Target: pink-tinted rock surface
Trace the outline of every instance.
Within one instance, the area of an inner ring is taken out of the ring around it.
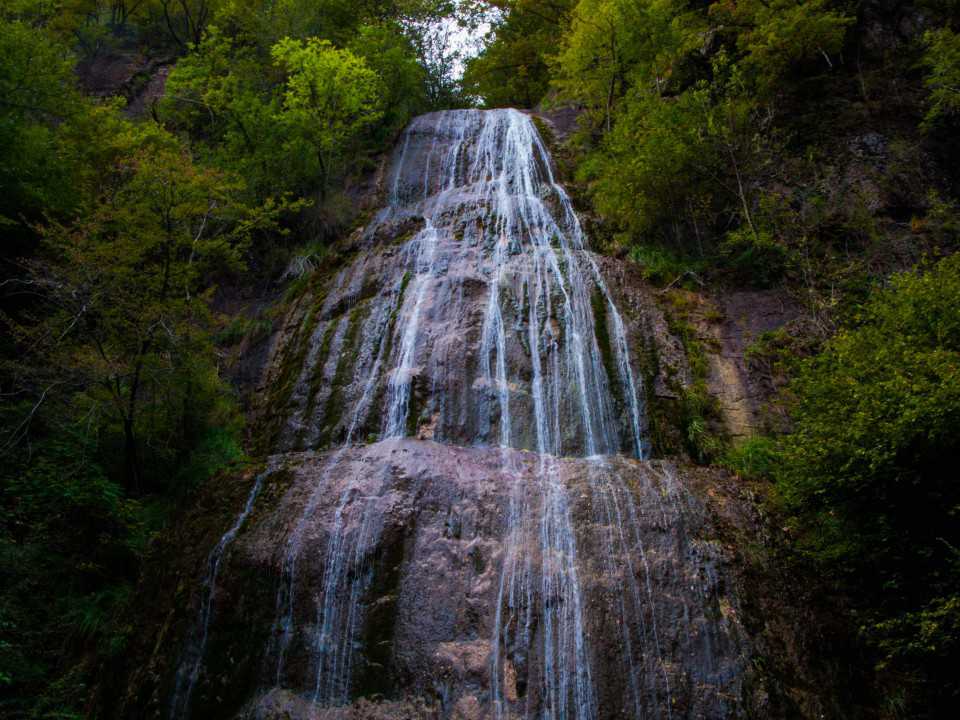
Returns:
[[[382,176],[384,208],[349,241],[355,253],[333,272],[316,271],[275,336],[254,415],[254,434],[268,461],[262,473],[225,486],[208,508],[202,502],[166,539],[167,560],[154,579],[164,596],[139,654],[149,658],[134,670],[115,716],[222,719],[411,718],[595,720],[610,718],[721,718],[782,715],[757,669],[758,618],[748,630],[739,560],[716,520],[715,492],[665,460],[652,460],[647,406],[688,380],[687,364],[650,295],[617,261],[593,256],[565,190],[554,178],[549,154],[527,114],[503,110],[441,112],[416,119],[399,142],[391,169]],[[735,532],[752,532],[749,518]]]

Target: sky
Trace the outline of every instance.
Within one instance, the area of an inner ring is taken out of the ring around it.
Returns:
[[[442,46],[444,54],[450,55],[453,59],[452,75],[454,79],[459,80],[462,76],[465,69],[466,61],[478,54],[482,48],[485,35],[489,32],[492,23],[498,10],[491,8],[488,12],[488,17],[482,19],[471,27],[466,27],[457,22],[457,18],[447,17],[431,25],[431,31],[436,33],[440,41],[438,51]]]

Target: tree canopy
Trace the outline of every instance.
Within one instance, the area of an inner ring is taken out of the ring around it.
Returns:
[[[357,218],[340,194],[350,178],[369,171],[413,115],[430,108],[434,83],[450,79],[422,53],[418,28],[449,11],[448,3],[419,0],[388,2],[329,0],[13,0],[0,8],[0,222],[5,240],[0,259],[0,536],[0,715],[15,717],[81,717],[95,665],[120,656],[133,631],[122,617],[150,541],[200,483],[246,460],[240,398],[225,366],[226,344],[236,341],[235,324],[269,325],[270,318],[229,320],[222,312],[223,288],[270,288],[298,246],[328,242]],[[144,93],[138,74],[113,90],[122,97],[91,97],[78,82],[112,58],[170,72],[162,96],[135,116],[125,101]]]
[[[794,432],[785,437],[776,474],[780,496],[793,521],[799,547],[855,586],[862,609],[861,632],[879,651],[883,668],[911,685],[927,682],[945,700],[957,692],[956,677],[948,670],[960,647],[960,491],[954,475],[960,452],[956,431],[960,419],[960,257],[954,254],[926,272],[903,273],[864,306],[853,325],[829,341],[821,353],[804,364],[792,388],[797,400]]]

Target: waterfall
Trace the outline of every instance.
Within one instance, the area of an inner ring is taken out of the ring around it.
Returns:
[[[377,220],[381,224],[399,217],[422,217],[424,225],[402,251],[412,279],[397,328],[397,354],[389,379],[384,434],[390,438],[408,434],[410,400],[417,380],[431,382],[425,403],[441,414],[442,433],[461,429],[446,426],[453,413],[444,412],[454,401],[443,377],[429,374],[426,361],[437,350],[435,340],[423,337],[424,314],[433,313],[432,322],[449,322],[453,307],[440,307],[442,293],[463,292],[463,277],[453,277],[454,271],[480,273],[486,280],[487,291],[478,356],[478,395],[467,412],[476,416],[478,433],[455,439],[468,443],[493,441],[495,429],[502,444],[538,448],[548,453],[593,455],[617,453],[624,449],[621,428],[630,427],[631,454],[645,455],[641,389],[631,367],[625,325],[590,253],[569,196],[554,177],[549,154],[530,117],[515,110],[451,111],[416,118],[404,136],[390,180],[390,204]],[[513,437],[510,407],[509,353],[515,353],[521,344],[534,377],[530,390],[535,401],[523,437]],[[601,333],[612,341],[603,349],[598,338],[595,302],[603,303],[610,321]],[[625,407],[617,408],[612,386],[617,385]],[[572,426],[559,428],[560,417],[571,420]],[[498,411],[498,429],[491,420],[494,406]]]
[[[503,564],[499,604],[526,594],[527,613],[539,612],[545,629],[542,643],[545,696],[544,718],[593,718],[594,700],[577,565],[577,548],[566,493],[551,458],[573,450],[588,456],[620,452],[622,445],[610,384],[618,382],[626,402],[634,455],[645,454],[639,392],[631,367],[624,324],[590,254],[569,196],[554,178],[549,154],[530,117],[514,110],[496,111],[455,111],[418,117],[405,134],[391,181],[390,202],[379,223],[406,215],[422,216],[423,225],[402,250],[410,281],[396,330],[396,354],[388,376],[382,437],[393,438],[409,434],[411,393],[419,391],[431,346],[422,336],[425,314],[451,311],[434,302],[450,268],[466,260],[480,264],[489,281],[477,363],[482,392],[492,396],[478,404],[478,428],[490,432],[493,408],[497,407],[498,446],[509,449],[517,440],[512,427],[510,374],[505,309],[526,308],[526,314],[512,313],[513,343],[526,343],[532,375],[532,438],[539,457],[540,500],[537,509],[517,498],[506,531],[511,544]],[[352,538],[346,537],[343,516],[353,492],[345,490],[335,511],[317,620],[315,699],[343,703],[349,694],[349,669],[364,574],[355,570],[348,579],[344,561],[351,556],[359,563],[369,542],[365,510]],[[594,291],[609,308],[617,377],[610,377],[604,365],[592,304]],[[500,647],[505,641],[501,606],[492,639],[493,703],[500,713],[505,705],[500,693]],[[532,531],[538,536],[540,557],[538,607],[533,606],[531,579],[534,558],[521,556]],[[442,409],[445,397],[434,395],[431,402]],[[562,417],[576,425],[575,432],[565,428]],[[531,510],[540,519],[537,528],[529,520]],[[465,215],[473,219],[473,227],[463,227]]]
[[[696,546],[683,525],[699,512],[672,475],[649,464],[645,393],[628,330],[635,318],[605,281],[568,194],[555,176],[550,154],[531,117],[515,110],[456,110],[420,116],[405,130],[382,182],[385,205],[357,237],[360,253],[331,276],[323,292],[302,297],[298,325],[274,363],[297,362],[273,378],[291,377],[276,445],[305,469],[272,513],[283,540],[273,540],[278,582],[270,588],[273,624],[260,658],[260,694],[288,692],[317,708],[344,706],[372,693],[392,662],[417,679],[413,692],[434,696],[446,715],[463,689],[487,717],[577,720],[623,717],[673,719],[678,697],[710,696],[689,706],[714,708],[722,718],[741,661],[730,627],[712,626],[719,578],[712,546]],[[181,664],[171,718],[189,718],[189,696],[200,672],[219,559],[250,512],[247,508],[218,546],[201,612],[199,642]],[[442,593],[453,575],[471,584],[469,622],[454,608],[438,615],[436,637],[410,628],[426,592]],[[439,523],[442,504],[476,506],[468,538]],[[402,614],[394,633],[373,643],[371,613]],[[433,665],[461,653],[472,658],[467,669],[441,673]]]
[[[390,383],[386,435],[396,436],[405,434],[411,385],[410,377],[417,351],[424,352],[417,340],[428,285],[436,280],[439,238],[453,235],[467,207],[476,214],[489,279],[478,363],[482,387],[493,395],[498,408],[499,447],[510,448],[513,438],[505,322],[502,304],[527,307],[527,314],[513,316],[514,327],[526,326],[533,404],[533,437],[540,460],[539,554],[540,564],[539,612],[545,629],[542,642],[546,718],[593,718],[595,705],[577,566],[577,550],[568,499],[552,458],[566,450],[560,422],[564,416],[578,423],[581,437],[574,441],[586,455],[617,453],[622,448],[609,383],[620,382],[629,410],[634,454],[644,455],[639,394],[630,364],[624,324],[594,262],[585,249],[583,234],[569,197],[554,178],[549,155],[530,117],[513,110],[485,112],[460,111],[418,119],[405,135],[393,184],[394,211],[415,196],[403,184],[411,139],[426,126],[434,128],[415,210],[424,214],[426,225],[416,241],[416,288],[402,333],[400,357]],[[529,588],[532,559],[519,557],[531,527],[528,516],[531,508],[512,498],[507,528],[508,544],[500,579],[491,653],[492,701],[499,717],[505,713],[501,687],[504,602],[512,604],[526,593],[527,614],[533,611]],[[618,377],[609,378],[601,356],[590,292],[597,291],[610,309]],[[492,403],[480,403],[484,415],[477,427],[490,429]],[[436,141],[452,129],[456,139],[439,155]],[[474,138],[468,156],[461,158],[465,136]],[[565,412],[566,395],[573,389],[572,412]]]
[[[399,361],[390,379],[387,409],[387,422],[385,432],[386,437],[399,437],[405,434],[410,398],[412,374],[417,346],[417,337],[422,305],[433,274],[433,265],[438,240],[437,231],[427,218],[426,228],[416,237],[417,248],[415,268],[416,272],[412,304],[401,338]]]

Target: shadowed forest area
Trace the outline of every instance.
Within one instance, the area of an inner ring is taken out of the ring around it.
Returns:
[[[270,450],[252,409],[269,342],[298,296],[363,250],[351,239],[372,219],[390,153],[413,117],[440,109],[513,107],[530,110],[597,253],[621,260],[650,287],[685,355],[690,377],[647,402],[653,455],[719,469],[755,493],[777,562],[815,589],[846,634],[840,663],[857,679],[844,718],[949,718],[960,701],[960,432],[960,4],[954,0],[468,0],[7,0],[0,12],[0,642],[0,716],[15,718],[105,718],[101,693],[139,633],[136,609],[154,600],[138,593],[158,540],[193,506],[206,486],[260,465]],[[751,376],[766,392],[749,428],[734,433],[709,377],[721,305],[739,293],[760,293],[792,308],[789,321],[758,335],[741,354]]]

